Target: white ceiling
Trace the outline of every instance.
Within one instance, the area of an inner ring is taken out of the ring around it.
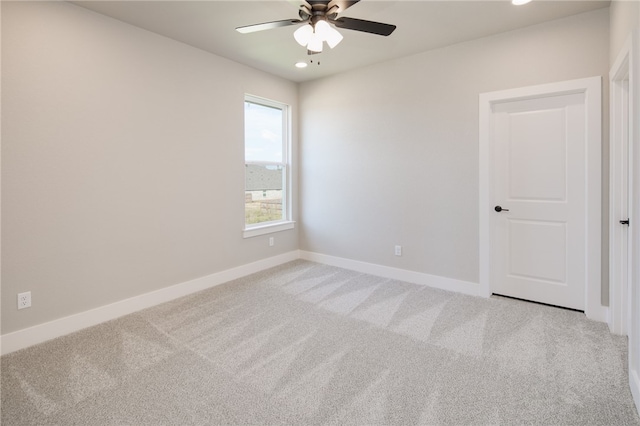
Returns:
[[[295,0],[227,1],[110,1],[73,1],[78,5],[246,65],[298,82],[310,80],[379,62],[552,20],[609,6],[609,1],[582,0],[536,0],[524,6],[512,6],[509,0],[440,1],[428,0],[398,0],[392,1],[364,0],[348,9],[343,16],[394,24],[398,27],[391,36],[385,37],[348,30],[339,30],[344,36],[342,43],[332,50],[325,46],[325,51],[319,55],[307,56],[306,49],[295,42],[293,35],[297,25],[247,34],[237,33],[235,27],[277,20],[298,18]],[[315,62],[305,69],[296,69],[293,64],[301,60]]]

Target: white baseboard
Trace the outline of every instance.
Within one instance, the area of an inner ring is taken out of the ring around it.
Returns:
[[[640,378],[637,370],[630,371],[629,379],[632,396],[636,406],[636,410],[640,413]]]
[[[359,261],[316,253],[305,251],[300,251],[300,258],[307,260],[343,268],[359,272],[412,283],[474,296],[480,296],[480,285],[476,283],[407,270]]]
[[[610,317],[609,312],[609,308],[598,304],[590,307],[588,306],[585,310],[585,314],[590,320],[601,322],[608,323]]]
[[[302,259],[378,276],[468,295],[483,297],[480,286],[476,283],[370,263],[305,251],[297,250],[202,277],[86,311],[0,336],[0,354],[6,354],[105,322],[203,290],[276,266],[298,259]],[[594,313],[592,319],[606,322],[608,311],[604,308]],[[640,394],[640,383],[635,383],[636,388]]]
[[[300,252],[296,250],[290,252],[251,263],[178,284],[83,312],[17,331],[0,336],[1,355],[6,354],[65,335],[163,303],[203,290],[300,258]]]

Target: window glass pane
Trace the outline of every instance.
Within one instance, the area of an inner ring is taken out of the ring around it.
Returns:
[[[245,171],[245,220],[246,224],[255,224],[265,222],[281,220],[285,218],[283,210],[283,183],[285,180],[285,168],[280,165],[261,165],[247,164]]]
[[[245,162],[254,161],[283,162],[283,113],[282,109],[262,105],[250,102],[245,102]]]

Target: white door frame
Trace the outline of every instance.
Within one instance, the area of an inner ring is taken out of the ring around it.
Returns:
[[[633,53],[634,37],[629,35],[609,73],[610,85],[610,203],[609,250],[609,329],[616,334],[627,335],[629,327],[629,301],[632,262],[631,231],[619,223],[620,220],[630,218],[632,210],[630,193],[634,190],[629,178],[633,176],[633,136],[634,107],[633,102],[634,79],[632,73],[635,57]]]
[[[601,77],[587,78],[480,94],[479,99],[479,250],[480,263],[479,272],[480,295],[488,298],[491,294],[491,249],[493,244],[491,232],[491,215],[494,198],[492,180],[493,147],[492,142],[492,116],[493,106],[500,103],[531,99],[545,95],[561,95],[579,93],[585,93],[587,153],[587,171],[586,175],[587,185],[586,203],[587,203],[585,260],[587,265],[585,295],[585,313],[588,318],[603,322],[607,321],[607,308],[601,305],[601,233],[602,229],[601,214],[601,141],[602,137],[601,94]]]

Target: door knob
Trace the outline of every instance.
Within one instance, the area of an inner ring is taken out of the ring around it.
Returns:
[[[497,212],[508,211],[509,211],[509,209],[505,209],[498,205],[493,209]]]

